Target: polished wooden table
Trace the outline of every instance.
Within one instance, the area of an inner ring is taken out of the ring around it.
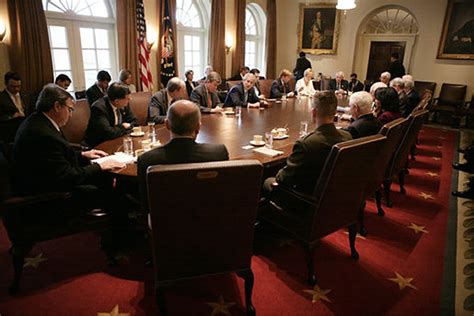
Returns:
[[[262,109],[242,108],[242,113],[240,117],[220,113],[202,114],[202,125],[196,141],[202,143],[221,143],[226,145],[231,160],[240,159],[258,159],[265,167],[269,167],[282,164],[291,152],[293,143],[299,138],[300,121],[308,121],[308,132],[314,131],[315,127],[311,115],[311,106],[307,98],[298,99],[294,98],[283,101],[270,102],[270,107]],[[248,145],[255,135],[263,135],[277,127],[287,127],[289,138],[273,141],[273,149],[283,151],[283,154],[275,157],[270,157],[253,151],[253,147],[249,149],[241,148]],[[110,154],[122,150],[123,137],[101,143],[97,148],[105,151]],[[169,131],[161,124],[155,127],[157,140],[166,145],[170,138]],[[116,172],[128,176],[136,176],[137,172],[136,164],[128,164],[126,168]],[[141,137],[133,137],[135,151],[141,148],[141,141],[148,138],[148,133]]]

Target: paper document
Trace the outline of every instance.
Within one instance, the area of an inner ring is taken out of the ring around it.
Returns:
[[[255,149],[252,151],[257,152],[266,155],[266,156],[275,157],[283,154],[283,151],[281,151],[270,149],[266,147],[263,147]]]
[[[130,163],[132,163],[136,161],[136,157],[132,156],[133,155],[126,154],[122,152],[116,152],[115,154],[107,156],[92,160],[93,163],[100,163],[106,161],[112,160],[127,164]]]

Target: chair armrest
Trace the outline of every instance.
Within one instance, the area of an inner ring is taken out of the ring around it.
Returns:
[[[285,211],[296,212],[300,213],[308,210],[315,207],[316,201],[313,197],[303,193],[297,191],[287,187],[283,185],[279,185],[276,183],[272,184],[273,189],[270,196],[270,204],[274,207],[281,211]]]
[[[292,189],[285,186],[279,185],[279,184],[275,182],[271,184],[273,189],[272,192],[275,192],[275,190],[283,192],[295,198],[311,205],[314,205],[316,201],[315,200],[313,196],[306,194],[300,192]]]

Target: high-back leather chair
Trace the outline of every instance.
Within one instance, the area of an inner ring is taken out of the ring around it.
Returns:
[[[471,122],[474,115],[474,94],[473,94],[470,101],[466,102],[465,108],[466,108],[465,112],[466,116],[466,127],[471,127]]]
[[[241,80],[237,81],[233,80],[231,80],[227,81],[227,82],[229,90],[234,86],[242,82]]]
[[[429,113],[427,110],[420,110],[412,112],[408,118],[408,126],[396,151],[394,156],[385,173],[384,188],[386,203],[388,207],[392,207],[393,203],[390,198],[390,189],[393,177],[398,175],[399,184],[401,193],[406,193],[404,186],[405,169],[407,164],[409,154],[412,147],[415,143],[424,121],[427,117]]]
[[[231,161],[169,165],[161,165],[149,167],[147,173],[147,187],[151,224],[152,247],[157,301],[162,315],[167,314],[163,291],[164,287],[180,280],[215,274],[234,272],[245,279],[245,291],[247,311],[250,316],[255,313],[251,299],[253,284],[253,275],[250,265],[253,248],[254,225],[256,217],[263,168],[260,162],[253,160],[237,160]]]
[[[449,113],[453,120],[453,125],[458,125],[459,123],[460,117],[462,117],[464,113],[463,109],[467,89],[467,85],[457,84],[453,84],[443,83],[441,89],[439,97],[434,99],[434,104],[432,110],[434,113],[433,119],[436,121],[440,112]]]
[[[321,82],[321,90],[327,90],[329,89],[329,85],[331,78],[332,77],[322,77]]]
[[[90,116],[90,107],[88,103],[87,99],[81,99],[76,101],[75,110],[65,126],[64,125],[61,129],[67,140],[74,145],[79,146],[84,139],[88,124]]]
[[[352,257],[357,260],[359,256],[355,248],[356,226],[359,216],[360,206],[365,198],[365,191],[374,167],[377,163],[376,159],[385,142],[386,137],[381,135],[374,135],[336,144],[333,146],[327,158],[312,195],[303,194],[282,185],[275,186],[270,197],[270,203],[263,205],[259,210],[259,218],[273,224],[286,231],[303,244],[306,251],[306,256],[308,271],[308,282],[312,285],[316,284],[316,277],[313,266],[314,246],[318,240],[342,228],[349,227],[349,238]]]
[[[270,96],[271,87],[273,80],[266,79],[264,80],[259,80],[260,90],[261,94],[262,94],[267,98],[271,97]]]
[[[4,153],[7,160],[11,160],[11,154],[15,137],[18,129],[22,122],[24,121],[25,117],[18,117],[7,120],[0,121],[0,148]]]
[[[132,93],[129,105],[133,114],[134,114],[137,119],[140,126],[143,126],[147,124],[148,106],[150,100],[152,96],[152,93],[148,91],[149,92],[142,92]]]

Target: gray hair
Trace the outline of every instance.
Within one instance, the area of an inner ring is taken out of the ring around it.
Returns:
[[[343,79],[345,77],[344,72],[340,71],[336,72],[335,76],[341,76]]]
[[[370,112],[372,106],[373,98],[371,94],[365,91],[360,91],[352,94],[350,98],[349,104],[352,105],[356,105],[359,107],[361,114],[366,114]]]
[[[405,75],[404,74],[403,79],[405,85],[405,89],[409,90],[414,88],[414,80],[412,76],[410,75]]]
[[[311,71],[312,73],[312,69],[311,68],[307,68],[304,72],[303,76],[304,75],[305,78]]]
[[[175,134],[181,136],[188,136],[192,134],[200,124],[201,118],[200,109],[198,105],[188,100],[180,100],[173,103],[169,108],[167,114],[167,118],[169,125],[171,131]]]
[[[181,88],[185,86],[185,84],[183,80],[177,77],[172,77],[168,82],[166,88],[168,92],[172,92],[180,90]]]
[[[390,73],[386,71],[386,72],[381,73],[380,77],[383,78],[388,78],[389,81],[391,77],[391,74]]]
[[[399,88],[404,89],[405,85],[405,81],[401,78],[399,77],[397,77],[395,78],[390,81],[390,87],[398,86]]]
[[[256,76],[253,74],[249,72],[249,74],[248,72],[245,76],[244,74],[243,80],[251,79],[253,78],[256,82]]]
[[[68,99],[73,99],[72,95],[68,92],[60,87],[52,83],[51,83],[44,86],[38,97],[36,104],[36,110],[42,112],[47,112],[53,108],[55,102],[58,101],[64,107]]]
[[[218,73],[213,71],[209,73],[206,79],[207,82],[216,82],[221,83],[222,81],[221,77]]]
[[[385,83],[381,82],[375,82],[370,88],[370,93],[373,97],[375,94],[375,92],[378,88],[387,87],[387,85]]]

